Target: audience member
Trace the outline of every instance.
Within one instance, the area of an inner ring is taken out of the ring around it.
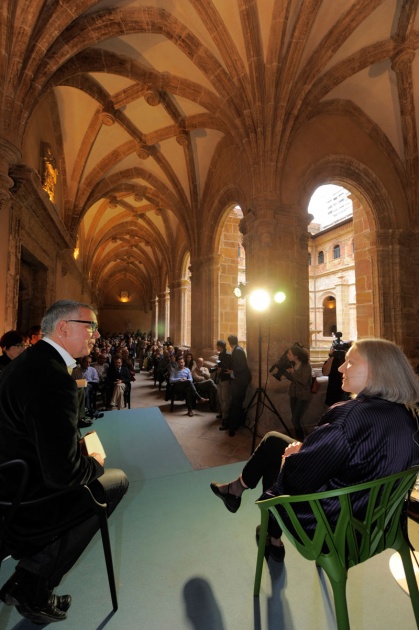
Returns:
[[[185,362],[185,367],[186,367],[192,372],[195,367],[196,367],[196,363],[191,352],[190,351],[186,351],[184,352]]]
[[[15,330],[11,330],[5,333],[4,333],[0,340],[0,347],[2,351],[2,355],[0,357],[0,372],[14,359],[18,356],[26,349],[27,345],[25,342],[24,337],[21,333]]]
[[[95,407],[95,398],[99,383],[99,377],[97,371],[91,364],[91,360],[90,356],[86,355],[80,360],[80,365],[73,369],[72,375],[75,380],[86,380],[85,395],[85,405],[88,410],[92,411]]]
[[[183,355],[180,355],[177,359],[177,366],[171,371],[170,378],[170,382],[173,388],[175,395],[181,395],[185,397],[188,411],[188,416],[193,416],[193,407],[196,401],[201,402],[208,402],[208,398],[202,397],[197,391],[194,385],[190,369],[185,367],[185,361]]]
[[[213,380],[207,367],[205,367],[203,358],[198,358],[196,364],[191,371],[192,376],[195,387],[198,393],[202,396],[209,399],[209,410],[215,412],[217,409],[217,386]]]
[[[31,345],[35,345],[38,341],[42,339],[42,330],[40,325],[34,325],[29,329],[28,334],[28,343]]]
[[[107,391],[108,407],[111,409],[116,408],[119,410],[125,406],[125,393],[131,385],[131,376],[128,367],[124,366],[120,355],[115,355],[114,359],[107,373]]]
[[[81,487],[87,484],[98,501],[107,503],[110,515],[127,491],[128,481],[122,470],[104,469],[104,461],[97,452],[85,457],[81,454],[77,424],[78,406],[77,387],[68,370],[74,365],[74,358],[89,354],[98,335],[95,311],[89,305],[63,300],[51,305],[42,321],[43,339],[16,358],[2,374],[0,380],[0,464],[17,458],[23,459],[29,467],[28,487],[24,499],[51,497],[50,501],[32,509],[29,520],[26,510],[18,511],[3,543],[10,554],[19,560],[15,571],[0,591],[0,599],[8,605],[15,605],[21,615],[40,625],[64,620],[71,601],[70,595],[57,596],[52,593],[63,577],[72,567],[98,529],[97,515],[84,499],[86,493]],[[1,475],[0,498],[7,500],[15,498],[18,482],[14,472]],[[75,490],[64,498],[54,499],[55,492],[65,489]],[[50,385],[46,396],[46,382]]]
[[[263,499],[284,494],[294,495],[334,490],[388,476],[405,470],[419,463],[419,453],[416,403],[419,399],[419,382],[404,354],[394,343],[381,339],[364,339],[354,343],[346,355],[346,359],[339,369],[343,376],[343,390],[354,395],[353,399],[330,407],[322,418],[316,430],[306,437],[303,443],[290,441],[289,437],[272,431],[266,435],[245,466],[239,478],[227,484],[211,483],[211,489],[224,503],[230,513],[239,510],[243,490],[256,487],[261,478],[263,483]],[[283,561],[285,553],[281,540],[281,530],[273,517],[268,524],[268,546],[272,560]],[[306,504],[301,504],[297,510],[300,522],[311,538],[317,522]],[[331,526],[335,526],[340,509],[338,499],[330,499],[323,504]],[[354,515],[362,520],[367,496],[361,492],[353,505]],[[286,519],[286,514],[280,509],[281,515]]]

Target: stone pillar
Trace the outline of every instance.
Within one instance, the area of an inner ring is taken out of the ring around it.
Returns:
[[[4,306],[0,307],[0,334],[15,327],[17,314],[18,288],[20,253],[19,225],[12,219],[12,197],[10,190],[15,183],[8,175],[11,165],[20,162],[21,154],[18,149],[4,138],[0,138],[0,277],[6,280],[0,283],[0,304]]]
[[[164,341],[166,336],[167,336],[166,331],[167,330],[166,326],[166,322],[167,298],[166,291],[165,291],[158,294],[158,315],[157,332],[157,336],[159,340]]]
[[[182,346],[186,344],[185,324],[186,325],[185,319],[186,295],[188,281],[185,279],[169,281],[170,297],[170,335],[173,341],[176,346]]]
[[[246,275],[249,291],[258,288],[266,288],[272,296],[276,291],[283,291],[286,295],[286,300],[281,304],[272,303],[267,313],[263,315],[263,343],[264,365],[271,365],[282,353],[286,347],[297,341],[308,347],[309,341],[309,295],[307,254],[308,248],[308,216],[304,208],[279,207],[278,202],[273,200],[259,200],[245,215],[240,228],[244,236],[243,242],[246,252]],[[258,331],[260,316],[247,303],[247,349],[249,362],[253,370],[257,367]],[[269,358],[265,355],[268,337],[270,339],[269,348]]]
[[[220,328],[220,307],[219,303],[220,289],[220,262],[221,258],[218,254],[191,260],[192,317],[191,328],[191,345],[193,353],[206,358],[214,354]]]
[[[374,294],[378,295],[374,302],[375,320],[378,325],[374,335],[390,339],[401,345],[409,356],[417,356],[419,349],[418,321],[417,316],[419,303],[415,273],[409,274],[408,269],[418,269],[419,249],[417,243],[418,234],[412,231],[388,229],[375,231],[371,236],[371,257],[374,261],[373,274]]]
[[[157,297],[155,297],[155,298],[151,300],[151,308],[152,312],[151,323],[152,328],[151,326],[152,339],[153,339],[157,338],[158,334],[158,319],[159,305],[159,301]]]

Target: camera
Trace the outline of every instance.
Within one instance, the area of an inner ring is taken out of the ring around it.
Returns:
[[[337,332],[335,333],[334,334],[335,338],[332,343],[332,347],[334,351],[334,354],[339,356],[342,355],[344,356],[351,346],[351,342],[346,342],[342,341],[342,332]]]
[[[277,372],[273,375],[279,382],[283,376],[287,369],[293,366],[293,364],[288,358],[287,354],[289,350],[285,350],[285,351],[281,356],[277,362],[272,365],[269,371],[271,374],[277,368]]]

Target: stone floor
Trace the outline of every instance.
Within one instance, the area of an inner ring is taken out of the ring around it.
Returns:
[[[175,402],[174,412],[170,412],[170,403],[166,402],[164,387],[159,391],[158,386],[154,387],[154,379],[146,372],[136,373],[136,381],[132,383],[131,398],[131,408],[148,407],[159,407],[189,461],[195,470],[220,466],[246,460],[250,457],[253,436],[248,428],[239,429],[234,437],[229,437],[228,432],[219,431],[220,420],[216,419],[216,414],[209,412],[207,405],[198,405],[194,412],[194,417],[188,417],[184,402]]]

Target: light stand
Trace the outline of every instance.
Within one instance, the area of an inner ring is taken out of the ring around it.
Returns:
[[[265,408],[274,413],[284,428],[285,433],[291,437],[292,437],[280,414],[279,413],[265,390],[262,386],[262,331],[261,320],[259,316],[259,328],[258,332],[259,336],[258,341],[258,386],[253,395],[245,411],[245,420],[250,410],[254,406],[256,406],[253,426],[251,429],[253,437],[252,439],[251,454],[254,452],[259,420]]]

